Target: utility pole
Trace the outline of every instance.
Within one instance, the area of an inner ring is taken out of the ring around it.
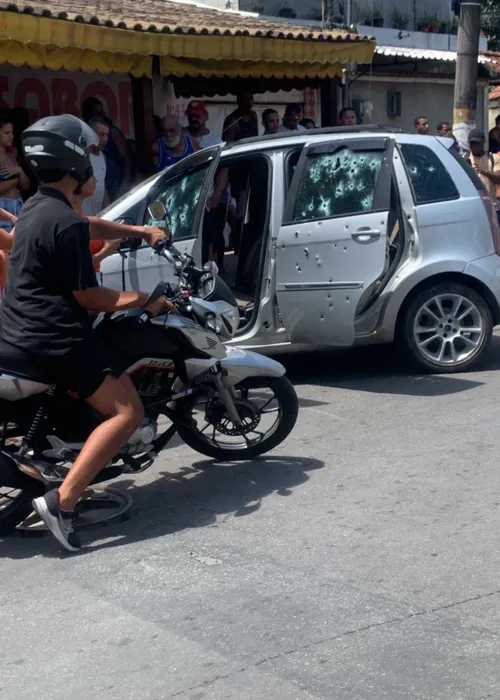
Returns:
[[[334,24],[334,19],[335,13],[334,8],[335,4],[335,0],[322,0],[323,24],[325,28],[333,28]]]
[[[323,127],[336,125],[337,121],[337,113],[338,109],[337,98],[338,79],[331,79],[329,78],[324,80],[321,89],[321,124]],[[335,0],[322,0],[322,8],[323,28],[330,29],[334,27],[335,7]]]
[[[461,142],[467,144],[469,132],[476,127],[477,93],[478,62],[481,16],[481,3],[477,0],[459,0],[454,3],[455,12],[459,11],[460,17],[457,46],[457,58],[454,95],[453,130],[455,136]]]
[[[335,11],[338,4],[338,0],[322,0],[323,27],[327,29],[335,27],[335,19],[342,17],[342,10],[339,12]],[[349,27],[352,23],[352,0],[344,0],[343,5],[343,24]],[[342,98],[343,106],[347,106],[349,103],[349,76],[348,72],[344,71],[343,74]],[[336,120],[336,114],[334,118]]]

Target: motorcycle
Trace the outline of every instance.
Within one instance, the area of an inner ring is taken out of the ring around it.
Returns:
[[[235,335],[239,322],[239,313],[234,295],[218,274],[217,265],[209,262],[200,270],[189,255],[181,254],[172,246],[162,245],[155,251],[169,260],[177,283],[160,283],[150,297],[150,301],[166,295],[174,302],[178,313],[151,318],[144,309],[138,309],[99,315],[94,324],[94,331],[125,360],[131,378],[144,405],[145,419],[118,455],[95,479],[94,484],[113,479],[125,473],[139,473],[151,467],[176,434],[195,451],[220,461],[250,460],[277,447],[294,429],[298,413],[297,395],[281,364],[262,355],[223,345]],[[31,513],[31,499],[62,482],[89,435],[103,419],[85,403],[50,384],[28,357],[16,349],[15,356],[0,355],[0,457],[0,535],[10,532]]]

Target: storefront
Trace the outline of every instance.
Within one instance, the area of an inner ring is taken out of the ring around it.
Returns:
[[[91,95],[100,99],[106,107],[106,112],[112,121],[119,126],[127,138],[134,137],[132,105],[131,81],[129,76],[116,74],[102,75],[97,73],[69,72],[61,70],[53,71],[43,68],[37,69],[25,67],[16,68],[5,63],[0,69],[0,108],[22,107],[27,109],[32,122],[42,117],[51,114],[69,113],[79,115],[82,102]]]
[[[319,90],[328,95],[328,84],[340,77],[345,62],[370,63],[375,46],[369,38],[331,29],[327,33],[278,21],[262,20],[248,13],[223,12],[180,2],[158,3],[147,1],[139,5],[131,0],[102,3],[55,0],[43,8],[0,4],[0,36],[0,101],[4,107],[22,106],[28,108],[32,120],[45,114],[68,112],[79,114],[82,101],[90,95],[101,99],[109,116],[128,137],[136,139],[138,153],[147,158],[147,144],[154,138],[153,115],[177,112],[181,118],[190,97],[205,97],[209,104],[212,129],[220,129],[224,118],[233,107],[235,92],[243,89],[256,93],[257,112],[270,105],[282,112],[287,102],[301,101],[308,115],[320,121]]]

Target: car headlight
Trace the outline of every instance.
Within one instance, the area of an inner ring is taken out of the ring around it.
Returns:
[[[207,313],[205,316],[205,324],[207,328],[211,330],[218,335],[222,334],[223,328],[223,323],[221,319],[212,313]]]

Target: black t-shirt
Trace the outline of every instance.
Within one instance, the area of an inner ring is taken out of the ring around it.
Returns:
[[[17,223],[12,252],[10,256],[7,279],[0,306],[0,339],[33,353],[55,356],[65,354],[93,332],[88,314],[76,301],[72,293],[98,286],[89,245],[89,225],[87,220],[77,214],[63,195],[55,189],[43,188],[25,204]]]
[[[256,113],[252,111],[242,117],[242,116],[238,108],[225,119],[223,127],[223,139],[226,132],[235,126],[234,140],[237,141],[247,138],[256,137],[258,136],[258,119]]]

